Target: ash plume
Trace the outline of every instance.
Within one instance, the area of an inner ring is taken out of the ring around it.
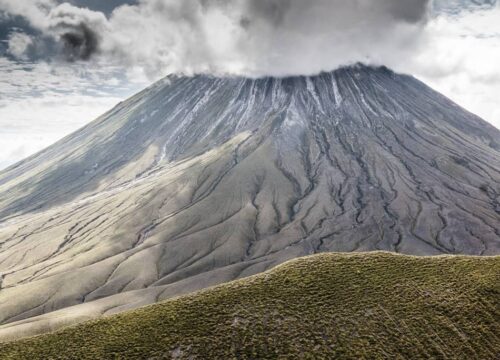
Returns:
[[[183,73],[241,74],[250,76],[304,74],[311,74],[358,61],[391,65],[408,56],[419,41],[429,13],[430,0],[388,0],[376,1],[314,0],[306,2],[299,0],[142,0],[136,5],[124,5],[117,8],[108,16],[103,13],[52,0],[0,0],[0,11],[25,17],[41,34],[37,41],[55,41],[58,52],[47,56],[61,56],[68,61],[89,60],[96,56],[129,66],[140,66],[150,74]]]

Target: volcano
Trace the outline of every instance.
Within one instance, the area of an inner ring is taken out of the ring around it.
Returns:
[[[169,76],[122,103],[87,126],[41,152],[0,173],[0,324],[0,338],[7,339],[47,331],[67,324],[136,307],[264,271],[293,258],[321,252],[360,252],[381,250],[414,255],[464,254],[471,255],[500,255],[500,131],[412,77],[395,73],[384,67],[357,65],[310,77],[266,78],[213,77],[204,75],[189,77]]]

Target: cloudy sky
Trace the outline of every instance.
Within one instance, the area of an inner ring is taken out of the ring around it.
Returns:
[[[495,0],[155,0],[0,0],[0,169],[5,167],[39,150],[90,121],[120,101],[160,78],[171,73],[210,73],[219,75],[276,76],[317,73],[360,61],[365,63],[386,65],[398,71],[414,75],[476,114],[500,128],[500,4]]]

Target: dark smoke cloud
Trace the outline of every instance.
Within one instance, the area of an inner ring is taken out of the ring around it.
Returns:
[[[108,20],[103,13],[90,10],[86,8],[81,8],[65,3],[61,4],[52,0],[0,0],[0,11],[18,17],[24,17],[34,31],[26,35],[31,39],[29,46],[26,46],[26,54],[19,54],[17,50],[8,52],[19,57],[61,58],[68,61],[88,60],[98,53],[102,39],[101,35],[105,30]],[[9,47],[15,49],[21,40],[27,42],[21,35],[11,34],[9,38]]]
[[[417,23],[427,19],[429,2],[425,1],[405,0],[399,0],[399,1],[388,3],[386,3],[387,11],[396,19],[400,19],[407,22],[412,23]]]
[[[83,60],[88,60],[98,51],[99,45],[99,36],[86,26],[86,24],[81,24],[79,28],[63,33],[60,37],[63,44],[64,54],[68,61]]]
[[[0,0],[0,10],[24,17],[44,35],[38,38],[57,42],[60,53],[68,61],[88,60],[98,57],[130,66],[143,68],[152,75],[170,73],[191,73],[243,74],[252,76],[269,75],[309,74],[360,61],[390,65],[409,56],[412,50],[419,42],[422,29],[428,19],[430,0],[163,0],[141,0],[138,4],[119,7],[109,15],[54,0]]]
[[[60,43],[60,48],[64,57],[69,61],[84,60],[89,60],[91,57],[99,52],[101,40],[101,33],[105,31],[108,21],[104,14],[86,9],[73,6],[66,3],[53,8],[49,13],[47,20],[47,32],[56,40]]]

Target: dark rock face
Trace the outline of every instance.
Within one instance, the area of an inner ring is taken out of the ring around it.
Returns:
[[[261,271],[294,257],[320,252],[385,250],[418,255],[451,254],[500,255],[500,131],[411,77],[396,74],[387,69],[359,65],[312,77],[248,79],[199,76],[191,78],[170,78],[156,84],[123,103],[88,126],[37,155],[0,173],[0,265],[4,290],[0,295],[0,322],[12,322],[73,305],[100,299],[94,307],[99,314],[114,306],[117,311]],[[15,294],[32,294],[16,304]]]

